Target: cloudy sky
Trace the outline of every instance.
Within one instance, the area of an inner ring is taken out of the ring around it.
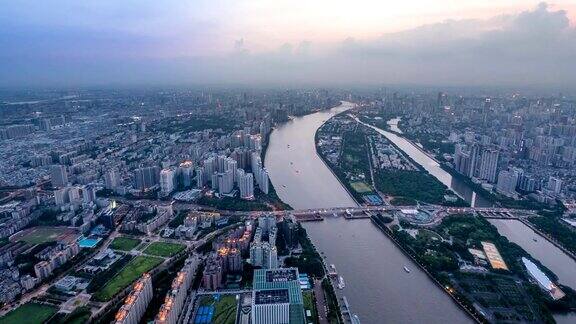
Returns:
[[[205,84],[274,85],[329,85],[400,84],[478,86],[535,86],[576,88],[576,1],[558,0],[549,3],[521,0],[358,0],[354,1],[318,0],[56,0],[47,1],[19,0],[0,2],[0,86],[178,85]]]

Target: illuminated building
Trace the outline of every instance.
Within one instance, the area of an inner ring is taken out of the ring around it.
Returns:
[[[152,281],[151,276],[146,272],[134,285],[133,289],[128,296],[116,315],[113,323],[132,324],[137,324],[144,314],[149,303],[153,296]]]
[[[166,296],[164,303],[161,307],[155,319],[155,323],[175,324],[177,322],[187,296],[188,289],[189,289],[197,269],[199,262],[198,258],[195,255],[186,260],[186,264],[184,266],[176,276],[172,283],[171,287]]]
[[[206,262],[205,270],[204,270],[202,282],[205,289],[210,290],[215,290],[219,289],[222,285],[223,269],[222,264],[222,260],[219,258],[214,256],[210,256]]]

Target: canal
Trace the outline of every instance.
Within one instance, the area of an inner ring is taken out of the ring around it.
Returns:
[[[327,262],[335,264],[346,283],[343,293],[347,298],[353,312],[358,314],[362,323],[410,323],[415,322],[438,323],[464,323],[471,322],[470,318],[408,258],[382,233],[368,219],[347,221],[343,218],[328,217],[324,222],[304,223],[311,239],[320,251],[326,256]],[[339,106],[333,109],[296,118],[278,127],[272,132],[265,160],[265,165],[278,194],[281,199],[296,209],[355,206],[354,201],[316,153],[314,141],[315,132],[322,123],[334,115],[353,107],[351,103],[344,102]],[[411,269],[410,273],[403,271],[404,265]]]
[[[492,207],[491,203],[476,193],[470,186],[460,179],[453,177],[441,167],[439,163],[422,150],[423,149],[405,138],[396,134],[368,124],[361,123],[375,130],[384,136],[389,140],[413,160],[441,182],[469,203],[474,207]],[[397,125],[400,118],[395,118],[388,121],[388,124],[392,130],[401,132]]]

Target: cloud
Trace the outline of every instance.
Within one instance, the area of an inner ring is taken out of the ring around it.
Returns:
[[[262,52],[250,47],[250,39],[242,38],[230,39],[229,54],[202,55],[199,49],[208,37],[202,32],[167,41],[162,37],[147,35],[135,35],[130,31],[111,33],[64,33],[55,38],[60,44],[48,41],[47,47],[60,54],[64,48],[78,54],[63,62],[54,56],[42,57],[44,51],[36,51],[40,56],[29,60],[20,56],[14,57],[10,50],[1,54],[0,69],[5,69],[7,77],[0,79],[0,85],[56,81],[68,84],[88,84],[133,83],[150,84],[239,83],[252,85],[299,84],[353,85],[358,84],[405,84],[473,86],[515,86],[576,87],[576,29],[571,27],[566,11],[554,10],[543,2],[534,8],[512,15],[501,15],[483,20],[448,20],[435,24],[424,25],[410,30],[384,35],[372,40],[348,39],[332,44],[305,41],[295,44],[286,43],[272,51]],[[131,55],[140,51],[148,53],[157,48],[167,52],[178,45],[181,40],[193,45],[190,51],[176,58]],[[13,48],[19,48],[18,40],[2,36],[0,30],[0,42],[10,39]],[[94,52],[110,49],[117,55],[87,55]],[[41,35],[28,43],[36,45],[40,43]],[[94,35],[83,40],[83,35]]]

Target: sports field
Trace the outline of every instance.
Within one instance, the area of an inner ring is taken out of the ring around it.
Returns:
[[[44,322],[53,316],[58,310],[54,307],[30,302],[25,304],[10,312],[6,315],[0,319],[0,324],[18,323],[19,324],[40,324]]]
[[[372,190],[372,189],[369,185],[362,181],[357,181],[359,182],[351,182],[350,184],[355,191],[359,193],[364,193],[371,192]]]
[[[16,234],[12,237],[11,241],[23,241],[30,244],[39,244],[52,241],[58,241],[63,240],[71,242],[75,240],[78,235],[76,230],[64,227],[33,227]]]
[[[180,244],[161,242],[152,242],[143,252],[143,253],[151,255],[159,256],[164,257],[170,257],[183,250],[185,246]]]
[[[93,295],[93,299],[100,301],[108,301],[116,294],[137,279],[144,273],[149,271],[161,263],[163,259],[155,257],[145,256],[138,256],[133,259],[117,274],[104,286]]]
[[[215,324],[234,324],[236,320],[236,317],[238,302],[235,295],[214,295],[212,296],[203,296],[199,303],[200,307],[194,322],[198,324],[210,323]]]
[[[111,243],[109,247],[116,250],[126,251],[130,251],[131,250],[140,244],[141,241],[138,239],[126,237],[116,237]]]

